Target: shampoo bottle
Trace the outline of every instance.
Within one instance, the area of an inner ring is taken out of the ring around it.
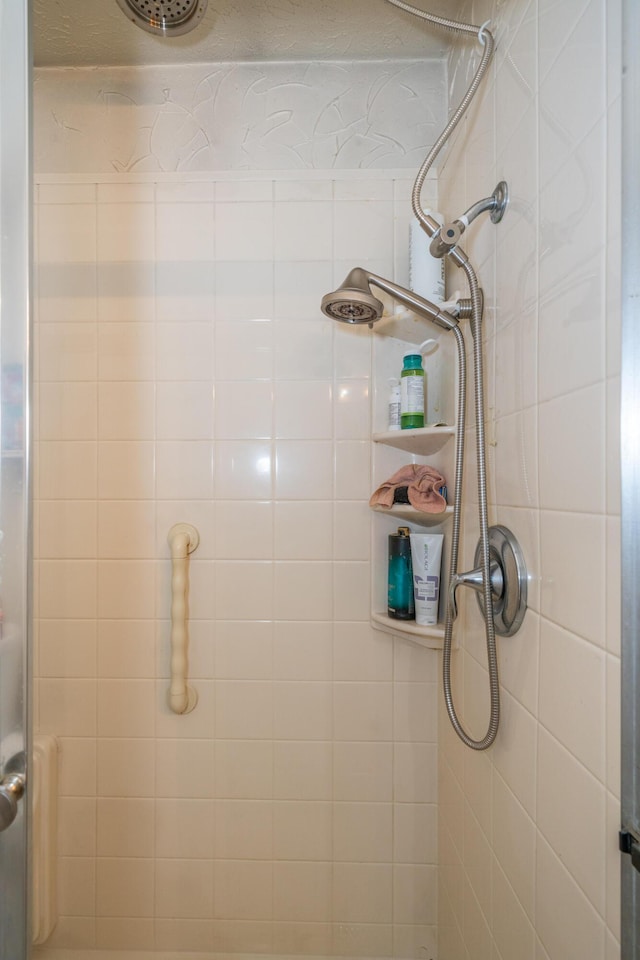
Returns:
[[[415,616],[413,577],[411,552],[410,529],[406,527],[399,527],[396,534],[389,535],[388,582],[388,614],[391,618],[403,620],[413,620]]]
[[[405,353],[403,360],[403,368],[401,374],[401,429],[407,429],[424,427],[424,408],[425,404],[424,377],[424,370],[422,364],[422,354],[416,350]]]

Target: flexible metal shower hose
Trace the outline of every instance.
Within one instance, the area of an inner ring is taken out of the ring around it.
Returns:
[[[482,320],[483,304],[475,271],[463,251],[454,248],[449,255],[465,272],[469,286],[471,302],[471,327],[473,342],[474,387],[479,522],[481,547],[486,644],[490,690],[490,717],[486,734],[476,741],[465,730],[456,712],[451,683],[451,653],[453,630],[453,611],[451,601],[447,605],[443,654],[443,689],[448,716],[457,735],[469,748],[480,751],[487,749],[495,740],[500,722],[500,699],[497,655],[491,584],[488,524],[482,335]],[[484,45],[483,55],[469,87],[460,103],[422,164],[412,189],[412,210],[425,231],[433,238],[439,227],[438,223],[424,212],[421,203],[421,192],[429,169],[468,108],[485,74],[493,54],[494,38],[486,28],[450,20],[427,13],[399,0],[386,0],[391,4],[430,23],[455,32],[475,35]],[[466,414],[466,360],[463,334],[457,327],[455,332],[458,355],[458,423],[455,458],[455,485],[450,568],[450,580],[457,574],[459,549]]]

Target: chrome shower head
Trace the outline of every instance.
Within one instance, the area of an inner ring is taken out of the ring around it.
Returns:
[[[321,310],[332,319],[353,324],[367,323],[371,325],[382,317],[384,304],[371,293],[371,285],[376,286],[421,316],[450,331],[457,326],[457,320],[447,312],[442,310],[417,294],[361,268],[354,268],[345,279],[340,288],[324,296],[321,303]]]
[[[322,298],[321,309],[326,315],[333,319],[351,324],[372,323],[380,319],[384,308],[382,302],[372,295],[368,280],[369,275],[360,268],[355,268],[348,275],[340,288],[334,292],[326,295]]]
[[[128,18],[132,20],[135,24],[148,32],[166,37],[177,36],[184,34],[194,29],[200,22],[206,10],[208,0],[117,0],[118,4]]]

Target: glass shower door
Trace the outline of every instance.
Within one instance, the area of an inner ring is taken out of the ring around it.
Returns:
[[[31,938],[28,903],[29,875],[28,757],[29,753],[28,690],[29,661],[28,646],[30,597],[28,391],[29,304],[31,176],[29,144],[31,59],[29,49],[29,0],[0,0],[0,960],[27,960]]]

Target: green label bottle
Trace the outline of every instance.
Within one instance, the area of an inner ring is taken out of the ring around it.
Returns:
[[[407,429],[424,427],[424,373],[421,354],[416,352],[409,352],[404,355],[401,376],[401,429]]]

